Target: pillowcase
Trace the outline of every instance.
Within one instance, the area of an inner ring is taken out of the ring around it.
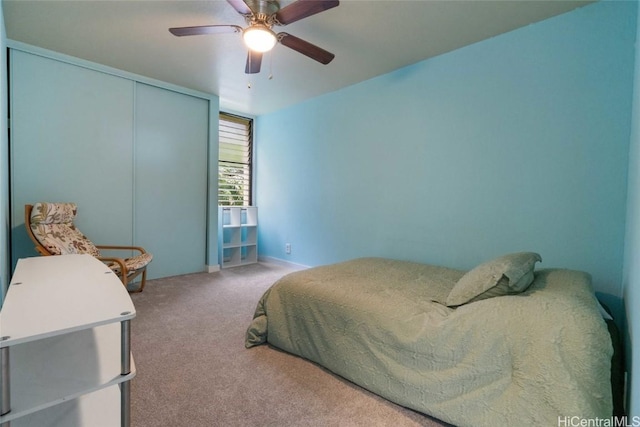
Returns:
[[[519,252],[505,255],[479,265],[465,274],[456,284],[447,296],[446,305],[450,307],[493,297],[518,293],[527,289],[534,279],[533,271],[536,262],[540,262],[541,258],[539,254],[531,252]]]

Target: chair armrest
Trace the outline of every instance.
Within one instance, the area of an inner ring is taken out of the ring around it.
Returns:
[[[143,248],[138,246],[131,246],[109,245],[96,245],[97,248],[103,250],[136,250],[143,254],[144,253],[147,251]]]

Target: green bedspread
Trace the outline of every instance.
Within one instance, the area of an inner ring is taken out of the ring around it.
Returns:
[[[453,309],[440,304],[464,272],[441,267],[377,258],[364,258],[338,264],[313,268],[287,275],[274,284],[262,297],[247,333],[246,347],[267,343],[322,365],[337,374],[389,400],[459,426],[501,426],[514,425],[557,426],[559,418],[577,416],[584,419],[609,418],[612,412],[610,377],[611,343],[605,323],[599,314],[589,275],[569,270],[538,270],[532,285],[519,295],[497,297],[471,303]]]

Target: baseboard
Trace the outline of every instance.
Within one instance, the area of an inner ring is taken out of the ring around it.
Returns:
[[[277,258],[272,257],[268,256],[259,256],[258,261],[262,262],[271,263],[279,265],[297,270],[302,270],[310,268],[310,266],[295,263]]]
[[[220,270],[221,269],[219,264],[215,264],[217,265],[206,265],[206,270],[208,273],[219,272]]]

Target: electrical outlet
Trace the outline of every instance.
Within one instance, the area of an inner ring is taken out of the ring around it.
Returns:
[[[291,254],[291,245],[290,243],[286,243],[285,246],[285,253],[287,254]]]

